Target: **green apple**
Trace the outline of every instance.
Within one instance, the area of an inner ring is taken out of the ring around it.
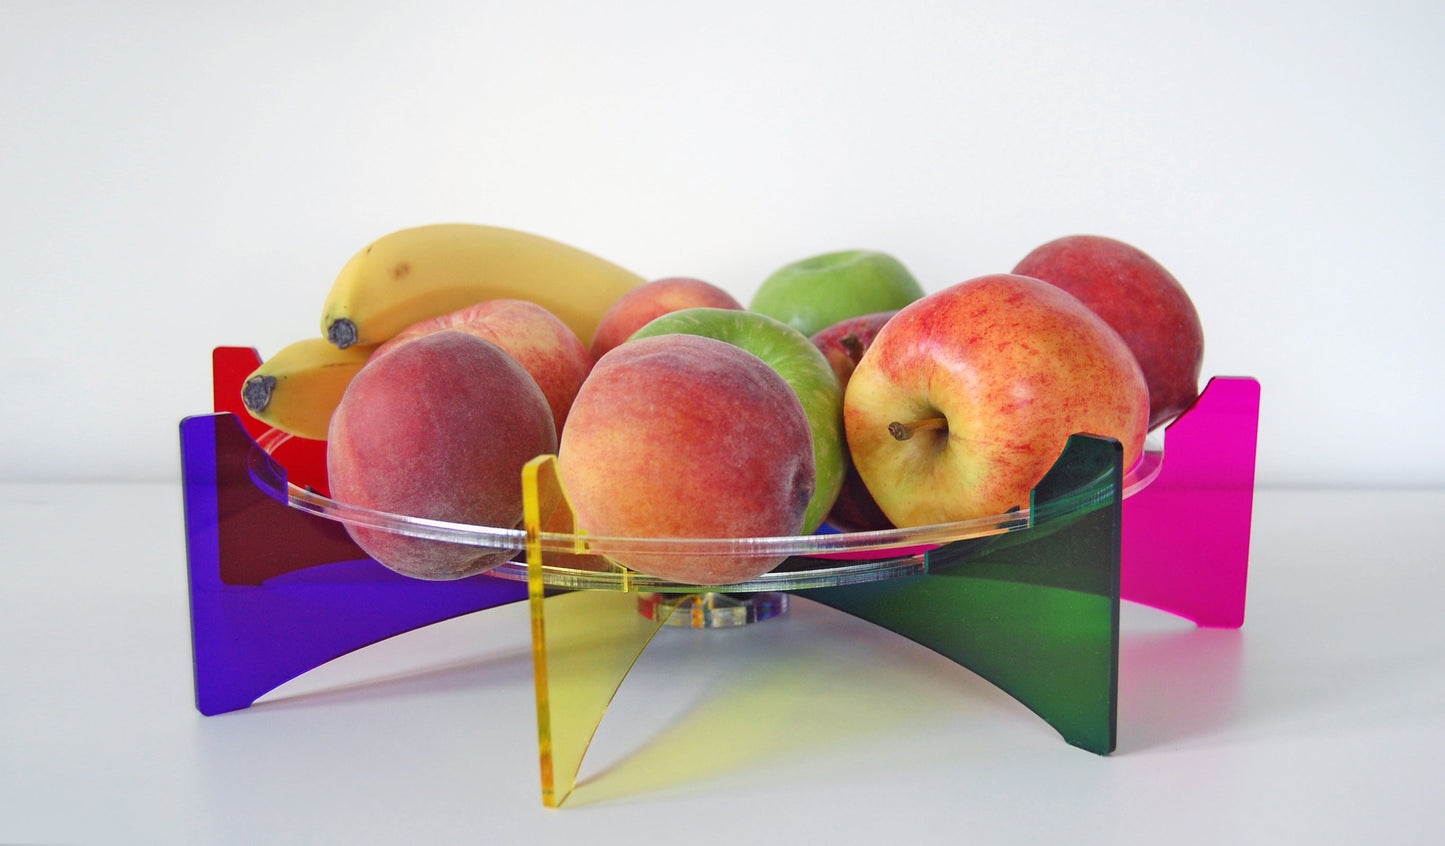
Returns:
[[[725,342],[756,355],[788,383],[801,401],[812,431],[816,485],[804,519],[804,533],[812,533],[823,523],[838,495],[848,463],[842,423],[843,392],[835,373],[824,355],[807,336],[780,321],[756,312],[707,307],[694,307],[666,314],[649,322],[631,336],[627,343],[640,338],[674,334],[696,335]]]
[[[787,265],[770,275],[757,290],[748,306],[749,310],[775,318],[810,336],[847,318],[870,313],[899,309],[922,297],[925,293],[910,271],[893,256],[878,251],[850,250],[820,255]]]

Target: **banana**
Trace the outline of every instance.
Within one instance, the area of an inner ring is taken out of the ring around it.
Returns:
[[[326,339],[317,337],[292,343],[265,360],[242,384],[242,401],[251,414],[274,428],[305,438],[325,440],[330,419],[350,381],[367,361],[375,346],[355,345],[340,350]]]
[[[324,304],[321,331],[338,348],[382,343],[417,321],[445,314],[486,299],[513,298],[530,300],[554,313],[588,345],[603,313],[624,293],[645,281],[635,274],[580,249],[532,234],[482,224],[437,224],[405,229],[383,236],[350,259],[336,278]]]

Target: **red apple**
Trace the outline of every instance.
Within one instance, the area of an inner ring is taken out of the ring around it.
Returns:
[[[856,467],[850,464],[845,473],[839,493],[827,517],[827,524],[840,531],[851,532],[882,530],[894,528],[894,524],[881,509],[863,481]]]
[[[885,323],[898,312],[894,309],[847,318],[813,334],[811,340],[824,354],[844,388],[862,356]]]
[[[809,420],[793,387],[757,356],[725,341],[691,334],[669,334],[630,340],[601,357],[577,397],[558,449],[558,473],[580,529],[595,537],[652,538],[730,538],[798,535],[815,488],[814,452]],[[746,580],[774,568],[783,558],[759,553],[670,554],[609,552],[603,545],[602,552],[636,571],[683,583],[722,584]]]
[[[1141,370],[1121,338],[1082,303],[1059,288],[1028,277],[1000,273],[967,281],[927,296],[902,309],[880,331],[850,379],[845,398],[845,428],[854,465],[883,512],[896,526],[917,526],[994,515],[1029,503],[1029,493],[1060,455],[1069,436],[1080,432],[1116,438],[1122,443],[1126,469],[1141,455],[1147,427],[1150,397]]]
[[[538,386],[518,362],[497,345],[465,332],[445,330],[408,341],[382,357],[373,356],[351,381],[329,423],[326,460],[331,494],[340,502],[409,516],[503,528],[517,527],[523,516],[521,467],[537,455],[555,453],[557,442],[551,412]],[[346,530],[368,555],[395,571],[420,579],[449,580],[484,572],[510,559],[512,552],[414,537],[349,523]]]
[[[1105,321],[1124,339],[1143,371],[1150,393],[1150,429],[1157,427],[1187,410],[1198,397],[1203,354],[1203,333],[1198,313],[1182,285],[1159,263],[1139,249],[1117,240],[1089,234],[1060,238],[1033,249],[1012,272],[1044,280],[1071,293]]]
[[[813,335],[811,340],[824,354],[844,389],[858,363],[871,345],[879,330],[896,314],[898,310],[889,310],[847,318]],[[866,531],[893,528],[892,524],[879,507],[851,462],[845,472],[839,493],[827,518],[828,523],[842,531]]]
[[[691,277],[669,277],[651,281],[632,289],[621,296],[601,317],[590,347],[594,359],[599,359],[603,354],[627,340],[636,331],[657,317],[687,308],[702,307],[742,310],[744,306],[727,291],[713,284]]]
[[[493,299],[414,324],[377,348],[372,358],[381,356],[412,340],[446,329],[460,330],[496,344],[518,361],[537,383],[548,403],[557,433],[561,432],[572,402],[591,368],[592,359],[585,345],[570,327],[546,308],[529,301],[513,299]]]

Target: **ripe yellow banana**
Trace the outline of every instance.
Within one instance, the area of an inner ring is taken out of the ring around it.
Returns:
[[[502,298],[527,299],[548,309],[576,332],[584,344],[589,344],[601,315],[624,293],[645,281],[637,275],[580,249],[529,233],[479,224],[435,224],[392,232],[356,254],[341,270],[324,303],[321,328],[323,336],[339,347],[381,344],[415,322],[445,314],[484,300]]]
[[[366,362],[375,346],[354,345],[341,350],[325,339],[317,337],[292,343],[265,360],[242,384],[242,401],[252,415],[275,428],[301,437],[326,440],[329,421],[348,384]]]

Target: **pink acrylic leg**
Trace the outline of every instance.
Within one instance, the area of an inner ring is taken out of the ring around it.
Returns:
[[[1212,378],[1194,406],[1166,429],[1162,469],[1147,487],[1125,500],[1123,507],[1121,598],[1176,613],[1202,626],[1237,628],[1243,624],[1253,495],[1260,389],[1254,378]]]

